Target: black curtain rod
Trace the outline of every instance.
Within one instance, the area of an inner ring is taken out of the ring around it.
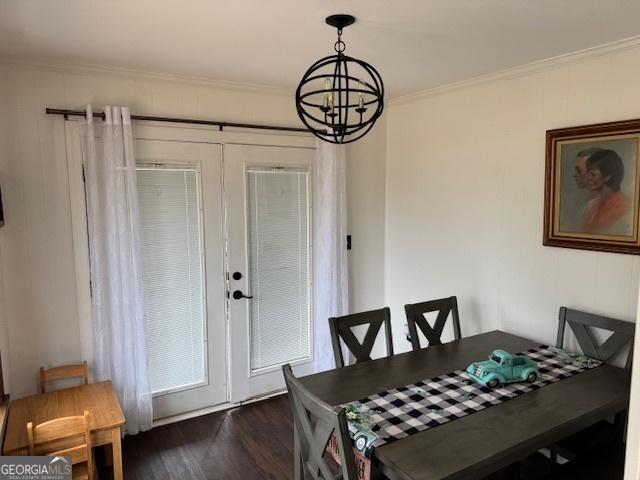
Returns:
[[[151,121],[173,123],[190,124],[216,126],[221,132],[224,127],[232,127],[265,130],[282,131],[311,133],[307,128],[266,125],[250,124],[207,120],[178,118],[136,115],[131,115],[131,120]],[[46,114],[61,115],[66,118],[70,116],[86,116],[85,111],[79,110],[59,109],[46,107]],[[105,119],[105,112],[93,112],[93,117]]]

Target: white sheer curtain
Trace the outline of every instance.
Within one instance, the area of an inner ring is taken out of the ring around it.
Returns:
[[[105,120],[94,125],[91,106],[87,106],[84,155],[91,272],[94,357],[93,368],[95,381],[112,380],[126,418],[125,432],[131,434],[150,429],[152,425],[152,400],[147,363],[141,260],[139,236],[140,223],[136,190],[136,164],[133,151],[133,138],[129,110],[125,107],[105,107]]]
[[[348,270],[346,244],[346,186],[345,147],[318,140],[316,161],[314,167],[313,212],[313,266],[315,343],[314,347],[316,371],[324,371],[335,367],[328,322],[329,317],[348,314]]]

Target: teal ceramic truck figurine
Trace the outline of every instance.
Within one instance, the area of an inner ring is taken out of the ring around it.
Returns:
[[[524,355],[513,355],[503,350],[498,349],[493,351],[487,361],[473,363],[467,367],[466,373],[475,381],[490,388],[495,388],[500,385],[508,383],[522,381],[535,382],[539,376],[539,372],[537,368],[537,363]]]

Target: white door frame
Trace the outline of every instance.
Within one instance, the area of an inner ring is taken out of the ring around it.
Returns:
[[[78,323],[82,360],[93,361],[92,316],[90,282],[90,269],[87,216],[84,180],[83,161],[82,127],[79,121],[66,120],[64,124],[67,150],[67,165],[69,181],[69,189],[75,274]],[[93,371],[90,367],[89,371],[90,381],[93,381]]]

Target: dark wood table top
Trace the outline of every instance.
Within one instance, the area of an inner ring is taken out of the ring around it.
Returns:
[[[431,480],[476,479],[501,469],[567,436],[627,408],[629,402],[630,374],[625,370],[607,365],[603,365],[481,411],[375,449],[375,458],[384,474],[393,480],[400,479]],[[331,405],[337,405],[369,396],[377,391],[404,385],[467,367],[470,363],[486,358],[493,349],[500,348],[515,353],[540,345],[539,343],[499,331],[493,331],[446,344],[321,373],[301,378],[301,382],[311,391]]]

